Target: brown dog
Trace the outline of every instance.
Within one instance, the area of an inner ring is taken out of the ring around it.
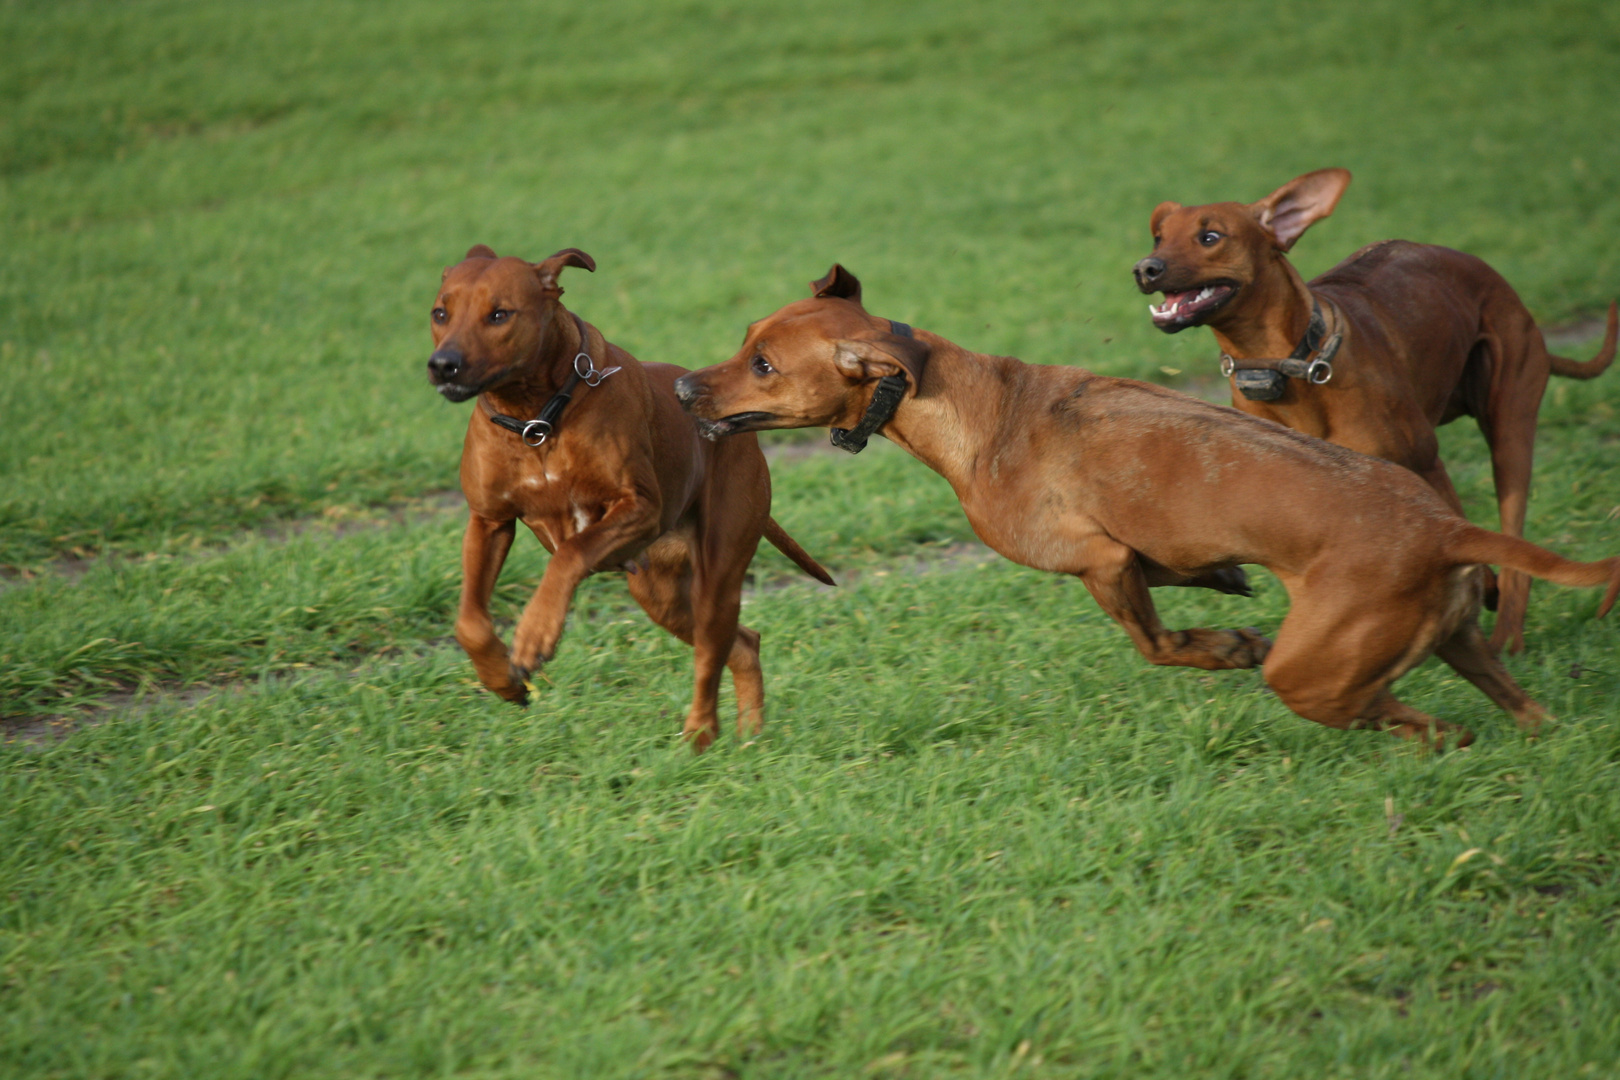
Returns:
[[[947,340],[866,313],[855,277],[837,266],[803,299],[752,325],[734,358],[680,378],[675,392],[711,436],[772,428],[835,426],[835,441],[853,449],[877,429],[949,480],[978,536],[997,551],[1022,565],[1077,576],[1150,662],[1212,669],[1263,666],[1265,678],[1285,704],[1302,716],[1335,728],[1376,727],[1421,741],[1468,743],[1472,734],[1398,702],[1387,687],[1434,651],[1529,730],[1546,715],[1496,660],[1478,627],[1478,563],[1498,562],[1565,585],[1608,586],[1599,614],[1606,612],[1620,590],[1620,558],[1577,564],[1520,539],[1480,529],[1453,513],[1420,478],[1402,468],[1152,384],[967,352]],[[1246,563],[1265,565],[1281,579],[1293,602],[1274,645],[1250,630],[1166,630],[1147,591]]]
[[[1390,240],[1364,248],[1307,285],[1285,255],[1308,226],[1330,214],[1351,179],[1346,169],[1324,169],[1301,176],[1254,204],[1222,203],[1189,207],[1165,201],[1152,214],[1153,253],[1135,265],[1140,290],[1165,293],[1164,303],[1150,306],[1154,325],[1169,333],[1204,324],[1214,330],[1237,408],[1313,436],[1403,465],[1424,477],[1460,516],[1462,505],[1438,455],[1437,427],[1464,415],[1474,416],[1490,448],[1502,532],[1522,537],[1529,491],[1537,415],[1549,373],[1587,380],[1606,370],[1616,353],[1617,309],[1611,304],[1604,343],[1596,359],[1583,363],[1548,354],[1536,322],[1507,282],[1480,259],[1446,248]],[[1506,567],[1500,581],[1499,613],[1490,643],[1521,651],[1530,578]]]
[[[455,632],[487,689],[516,704],[526,704],[528,675],[554,656],[574,590],[588,574],[601,570],[625,568],[631,594],[653,621],[695,649],[696,686],[683,731],[696,750],[707,748],[719,730],[716,706],[722,666],[730,667],[736,691],[739,735],[761,728],[763,687],[757,632],[738,624],[743,578],[762,535],[812,577],[832,585],[831,577],[770,518],[770,477],[756,439],[708,444],[678,405],[671,386],[683,369],[661,364],[643,365],[563,308],[558,276],[563,267],[596,268],[589,255],[569,248],[535,265],[477,245],[460,264],[446,270],[432,313],[433,350],[429,378],[451,402],[479,396],[464,442],[460,481],[471,512],[463,545],[463,588]],[[487,606],[520,519],[552,554],[541,582],[518,622],[510,657],[495,631]]]

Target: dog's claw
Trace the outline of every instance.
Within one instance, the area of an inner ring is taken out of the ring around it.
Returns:
[[[529,687],[532,669],[514,662],[509,662],[509,677],[513,685],[517,689],[517,693],[507,699],[519,706],[523,707],[527,706],[529,697]]]

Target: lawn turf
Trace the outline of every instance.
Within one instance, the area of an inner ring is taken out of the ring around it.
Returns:
[[[639,357],[697,366],[729,356],[745,323],[796,297],[836,258],[862,275],[871,308],[988,351],[1176,382],[1214,368],[1207,332],[1159,336],[1128,278],[1155,202],[1257,198],[1295,174],[1334,163],[1356,171],[1350,194],[1295,252],[1307,275],[1386,235],[1450,244],[1491,260],[1545,321],[1593,314],[1618,292],[1620,12],[1600,4],[1004,5],[30,3],[0,4],[0,562],[25,576],[0,587],[0,714],[34,720],[133,690],[142,703],[57,745],[0,747],[0,1073],[19,1076],[1605,1076],[1620,1056],[1620,956],[1616,950],[1620,660],[1593,594],[1536,587],[1519,677],[1562,721],[1534,744],[1443,665],[1428,664],[1399,685],[1404,699],[1481,733],[1469,752],[1427,758],[1374,733],[1334,733],[1292,717],[1250,674],[1149,669],[1074,581],[947,556],[969,532],[945,484],[894,449],[779,459],[775,515],[847,585],[803,586],[775,553],[761,554],[744,619],[764,631],[769,717],[764,737],[692,760],[674,739],[690,693],[690,653],[646,622],[611,575],[588,582],[535,706],[521,714],[479,690],[447,635],[456,582],[454,464],[466,415],[425,388],[426,311],[441,268],[476,241],[534,257],[577,244],[603,268],[565,277],[569,303]],[[1616,551],[1620,384],[1554,385],[1544,413],[1528,535],[1583,557]],[[1254,601],[1160,590],[1169,623],[1277,626],[1284,597],[1263,573]],[[1494,521],[1488,461],[1466,420],[1443,432],[1446,459],[1475,520]],[[522,539],[496,608],[509,621],[544,562]]]

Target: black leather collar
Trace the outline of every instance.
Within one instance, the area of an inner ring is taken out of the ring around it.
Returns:
[[[853,429],[831,428],[830,435],[831,444],[852,454],[860,453],[866,446],[870,437],[891,420],[905,394],[907,380],[902,374],[881,377],[859,424]],[[890,330],[895,335],[909,338],[915,336],[910,325],[889,320]]]
[[[589,353],[589,341],[586,326],[577,314],[570,312],[578,329],[580,344],[569,376],[562,387],[543,406],[537,418],[527,421],[495,412],[481,396],[491,422],[519,435],[527,445],[538,448],[543,445],[554,432],[560,417],[581,381],[592,388],[621,368],[616,366],[603,371],[597,370]]]
[[[1289,357],[1278,359],[1253,358],[1239,360],[1225,353],[1220,354],[1222,375],[1233,377],[1239,391],[1252,400],[1275,400],[1283,395],[1284,377],[1304,379],[1316,386],[1328,382],[1333,376],[1332,361],[1342,341],[1342,332],[1327,336],[1327,326],[1319,303],[1313,294],[1311,315],[1306,331]]]

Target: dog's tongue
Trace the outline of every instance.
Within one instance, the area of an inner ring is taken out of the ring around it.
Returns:
[[[1162,303],[1149,305],[1151,316],[1156,323],[1166,323],[1175,321],[1184,314],[1183,305],[1190,311],[1192,303],[1198,294],[1195,290],[1174,292],[1166,292]]]
[[[1196,313],[1217,303],[1232,290],[1227,286],[1215,285],[1197,289],[1164,293],[1165,300],[1160,304],[1149,304],[1150,313],[1156,323],[1169,323],[1191,319]]]

